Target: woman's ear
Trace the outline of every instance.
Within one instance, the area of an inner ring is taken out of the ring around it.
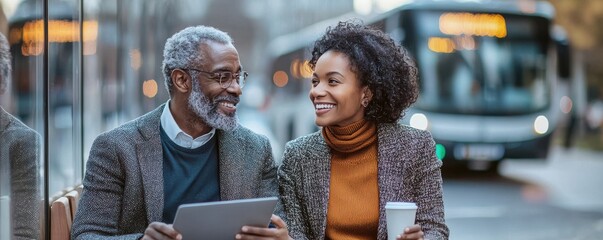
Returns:
[[[362,91],[361,100],[361,105],[366,108],[369,104],[372,99],[373,95],[368,86],[365,86]]]
[[[369,86],[365,86],[363,89],[362,97],[363,101],[365,99],[370,102],[372,99],[373,95],[372,91],[367,87]]]

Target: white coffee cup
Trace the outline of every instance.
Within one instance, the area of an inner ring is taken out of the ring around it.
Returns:
[[[10,205],[10,200],[9,196],[0,196],[0,239],[11,239],[11,230]]]
[[[386,212],[386,216],[388,236],[388,240],[395,240],[397,236],[402,234],[405,228],[414,225],[417,206],[415,203],[409,202],[387,202],[385,208]]]

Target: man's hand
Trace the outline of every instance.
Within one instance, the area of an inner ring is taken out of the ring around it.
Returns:
[[[271,218],[271,222],[278,228],[263,228],[259,227],[243,226],[240,233],[235,236],[236,239],[245,240],[288,240],[293,239],[289,237],[286,223],[279,217],[273,214]]]
[[[419,240],[423,240],[423,238],[424,234],[420,225],[417,224],[406,228],[405,227],[404,233],[396,237],[396,240],[415,240],[413,239]]]
[[[144,233],[144,236],[140,239],[143,240],[180,240],[182,239],[182,235],[177,231],[173,228],[171,224],[167,224],[159,222],[152,222],[146,229]]]

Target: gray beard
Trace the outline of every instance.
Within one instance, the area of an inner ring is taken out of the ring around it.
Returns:
[[[220,100],[226,100],[231,99],[236,97],[229,97],[219,96],[215,98],[213,102],[206,96],[201,92],[200,87],[198,81],[194,80],[193,83],[193,90],[189,96],[188,101],[188,108],[192,111],[198,116],[200,121],[204,123],[213,128],[229,131],[234,130],[238,125],[238,118],[235,112],[232,116],[228,116],[223,113],[218,112],[218,105]]]

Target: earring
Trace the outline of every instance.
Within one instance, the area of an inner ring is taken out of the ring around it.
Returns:
[[[366,108],[367,107],[369,103],[367,99],[363,99],[361,105]]]

